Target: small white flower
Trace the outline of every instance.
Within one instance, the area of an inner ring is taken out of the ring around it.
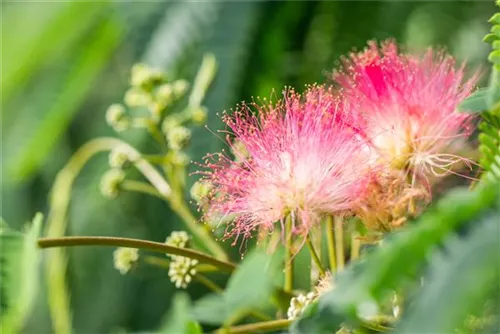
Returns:
[[[198,261],[190,258],[180,256],[176,256],[172,261],[169,269],[168,274],[172,282],[175,284],[176,288],[186,288],[188,284],[192,281],[192,279],[196,274],[196,266],[198,263]]]
[[[113,252],[114,266],[122,275],[125,275],[139,259],[138,249],[132,248],[120,247]]]
[[[125,179],[125,172],[118,168],[113,168],[105,173],[101,178],[100,187],[101,193],[106,197],[112,199],[116,198],[119,194],[121,185]]]
[[[320,296],[332,290],[334,287],[333,277],[331,273],[328,270],[324,276],[320,278],[318,283],[315,288],[316,293]]]
[[[314,301],[317,296],[314,292],[310,292],[306,294],[307,295],[301,294],[296,297],[293,297],[290,302],[290,306],[287,312],[287,316],[289,320],[291,320],[295,319],[300,316],[308,305],[313,301]]]
[[[189,235],[184,231],[174,231],[165,239],[165,244],[176,247],[181,248],[183,248],[187,247],[190,239]]]

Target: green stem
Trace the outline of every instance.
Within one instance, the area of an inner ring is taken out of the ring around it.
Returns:
[[[163,259],[155,256],[145,256],[144,259],[145,262],[152,265],[160,267],[165,269],[169,269],[171,261],[167,259]]]
[[[217,293],[222,293],[223,291],[223,289],[207,277],[198,273],[196,273],[195,278],[197,281],[204,285],[211,290]]]
[[[358,237],[356,232],[353,232],[351,238],[351,252],[350,261],[354,261],[358,259],[359,258],[360,248],[361,243]]]
[[[220,259],[227,260],[227,256],[222,248],[211,236],[205,229],[196,223],[196,218],[192,215],[190,210],[186,206],[185,202],[176,200],[178,196],[171,196],[170,198],[166,198],[153,187],[150,185],[139,181],[127,180],[123,182],[122,187],[125,190],[138,192],[157,197],[164,200],[169,201],[171,207],[174,212],[182,218],[189,231],[200,241],[201,246],[205,246],[207,250]]]
[[[65,234],[67,222],[66,218],[71,197],[71,192],[73,184],[80,172],[90,159],[98,153],[111,150],[120,146],[123,142],[115,138],[98,138],[88,142],[76,151],[65,166],[58,172],[50,193],[46,235],[49,237],[59,237]],[[53,249],[48,252],[45,271],[47,286],[48,304],[54,333],[59,334],[71,333],[71,321],[69,294],[67,290],[66,279],[66,275],[67,259],[63,249]]]
[[[308,247],[311,254],[311,256],[317,267],[319,271],[321,276],[323,276],[325,275],[325,271],[321,263],[321,261],[311,241],[311,239],[309,235],[307,235],[306,238],[306,243]]]
[[[220,260],[192,249],[180,248],[168,245],[164,243],[155,242],[144,240],[127,238],[113,237],[89,236],[84,237],[72,237],[50,238],[42,238],[38,239],[38,246],[41,248],[64,247],[79,246],[102,246],[125,247],[144,249],[156,252],[178,255],[198,260],[202,263],[210,264],[225,272],[231,272],[236,269],[236,265],[232,263]]]
[[[193,216],[190,210],[187,206],[184,200],[178,199],[178,197],[175,197],[170,200],[170,204],[172,209],[176,214],[182,218],[187,227],[194,236],[197,237],[210,252],[219,259],[226,261],[228,257],[221,245],[214,240],[209,232],[197,223],[197,219]]]
[[[293,230],[293,223],[291,215],[287,215],[285,223],[285,230],[286,246],[285,253],[286,251],[285,258],[285,275],[284,290],[287,292],[292,292],[293,288],[293,239],[292,237],[293,233],[292,228]]]
[[[337,258],[337,265],[338,271],[342,271],[344,269],[345,257],[344,253],[343,226],[343,218],[339,216],[335,216],[334,219],[335,242],[335,247]]]
[[[130,180],[125,180],[121,185],[122,190],[137,192],[150,195],[165,200],[167,199],[160,193],[159,193],[157,189],[150,185],[146,183],[140,181]]]
[[[327,241],[328,255],[330,267],[330,271],[333,273],[335,272],[337,267],[336,262],[335,240],[335,231],[334,227],[333,218],[332,216],[327,216],[326,219],[326,225]]]
[[[171,261],[165,258],[161,258],[156,256],[146,256],[142,257],[146,263],[165,269],[169,269],[170,263]],[[202,272],[204,273],[209,272],[213,272],[218,271],[218,268],[214,267],[213,265],[205,264],[199,264],[195,267],[198,273]]]
[[[247,333],[266,332],[275,331],[279,330],[286,329],[291,325],[292,321],[287,319],[280,320],[275,320],[263,322],[242,325],[219,329],[214,333],[219,334],[226,334]]]

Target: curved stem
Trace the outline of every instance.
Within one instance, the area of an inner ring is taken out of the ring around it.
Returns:
[[[137,192],[149,195],[160,198],[161,199],[166,200],[166,198],[160,193],[159,193],[157,189],[150,185],[146,183],[140,181],[130,180],[125,180],[121,185],[121,189],[128,191]]]
[[[286,251],[285,258],[285,275],[284,290],[287,292],[291,292],[293,289],[293,244],[292,233],[293,223],[291,215],[287,215],[285,223],[285,230],[286,246],[285,253]]]
[[[321,261],[311,241],[311,239],[309,235],[307,235],[306,238],[306,243],[308,247],[311,254],[311,256],[317,267],[319,271],[321,276],[323,276],[325,275],[325,271],[321,263]]]
[[[335,241],[335,231],[334,227],[333,218],[332,216],[327,216],[326,219],[326,227],[327,241],[328,255],[330,267],[330,270],[333,274],[336,270],[336,266],[337,268],[336,262]]]
[[[90,141],[77,150],[66,165],[61,169],[57,175],[51,190],[49,201],[50,210],[48,215],[46,235],[50,237],[59,237],[65,235],[66,225],[66,218],[71,195],[72,186],[77,176],[89,160],[98,153],[111,150],[121,144],[121,141],[114,138],[99,138]],[[55,249],[48,252],[47,257],[47,261],[45,261],[46,268],[48,303],[54,333],[59,334],[71,333],[71,321],[69,294],[67,290],[66,279],[66,271],[67,259],[62,249]]]
[[[282,329],[287,329],[291,325],[292,321],[287,319],[280,320],[275,320],[263,322],[242,325],[219,329],[214,333],[219,334],[225,334],[234,333],[232,334],[241,333],[248,333],[265,332],[274,331]]]
[[[38,246],[41,248],[64,247],[79,246],[102,246],[127,247],[145,249],[156,252],[178,255],[198,260],[202,263],[210,264],[218,268],[222,271],[231,272],[236,269],[236,265],[232,263],[219,260],[210,256],[194,250],[184,248],[180,248],[161,243],[137,239],[114,237],[88,236],[86,237],[73,237],[51,238],[42,238],[38,239]]]

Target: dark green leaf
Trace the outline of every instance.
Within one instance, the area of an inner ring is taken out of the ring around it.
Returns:
[[[500,291],[500,252],[499,245],[500,213],[492,212],[481,221],[476,222],[472,232],[464,240],[454,236],[449,238],[443,250],[436,254],[431,264],[430,275],[424,279],[425,284],[416,301],[408,310],[408,317],[404,320],[398,333],[452,333],[463,324],[466,317],[471,314],[477,313],[491,297],[491,292]],[[499,328],[493,332],[498,332]]]

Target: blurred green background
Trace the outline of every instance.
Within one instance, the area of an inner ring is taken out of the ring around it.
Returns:
[[[76,149],[93,137],[115,134],[104,122],[104,111],[112,103],[121,101],[128,84],[130,66],[140,61],[166,70],[171,77],[192,80],[204,52],[214,52],[219,64],[219,72],[205,103],[210,110],[208,125],[213,131],[221,126],[217,113],[253,96],[270,96],[272,89],[280,91],[284,85],[291,85],[300,90],[305,83],[324,82],[341,54],[364,47],[367,40],[393,37],[412,50],[421,50],[430,45],[446,47],[459,61],[467,60],[473,70],[485,65],[489,47],[480,40],[488,31],[487,19],[494,13],[494,1],[451,1],[413,2],[409,1],[239,2],[143,2],[100,1],[92,2],[67,1],[63,2],[2,2],[2,68],[1,81],[2,163],[2,217],[13,226],[19,227],[38,211],[47,212],[48,193],[56,175]],[[130,275],[122,276],[113,267],[111,249],[107,248],[71,249],[68,276],[72,300],[73,326],[77,333],[111,333],[149,331],[157,327],[175,292],[166,272],[142,265]],[[112,201],[102,198],[98,186],[100,177],[107,170],[106,155],[99,155],[85,169],[73,190],[68,235],[115,235],[163,241],[171,230],[183,228],[162,201],[135,194],[125,194]],[[194,129],[191,159],[199,161],[204,154],[221,149],[225,144],[205,128]],[[50,333],[51,329],[44,289],[42,289],[25,333]],[[123,136],[144,152],[153,152],[154,146],[141,131],[129,131]],[[193,297],[200,296],[206,291],[194,284],[188,290]]]

